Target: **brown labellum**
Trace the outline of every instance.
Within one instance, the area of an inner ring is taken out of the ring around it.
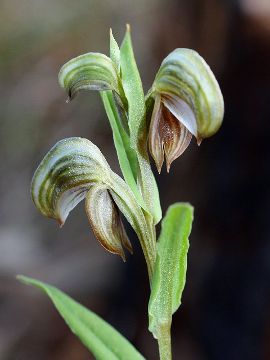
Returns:
[[[192,135],[185,125],[164,105],[163,100],[159,95],[157,95],[155,101],[154,109],[152,114],[149,132],[149,150],[156,164],[159,173],[160,173],[164,160],[164,153],[166,160],[167,170],[169,173],[171,163],[183,153],[191,141]]]

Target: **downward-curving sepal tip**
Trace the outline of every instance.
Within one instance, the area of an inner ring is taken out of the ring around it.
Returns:
[[[110,168],[104,157],[98,148],[88,140],[77,137],[60,140],[46,155],[40,164],[35,173],[32,180],[31,189],[32,198],[36,206],[43,215],[54,218],[62,227],[69,213],[80,201],[84,199],[89,188],[93,184],[104,181],[108,178]]]
[[[205,61],[196,51],[188,49],[176,49],[165,58],[161,65],[151,89],[148,94],[148,99],[152,98],[154,102],[149,131],[149,150],[156,163],[159,173],[166,155],[167,171],[169,171],[171,163],[184,152],[191,140],[192,135],[196,137],[198,146],[203,139],[209,137],[216,133],[220,127],[223,119],[224,111],[224,104],[221,91],[213,73]]]
[[[144,250],[146,241],[151,241],[145,217],[143,212],[132,191],[122,178],[112,171],[98,147],[86,139],[75,137],[59,141],[47,154],[41,162],[32,179],[31,191],[33,200],[37,208],[43,215],[55,219],[62,226],[71,210],[86,197],[86,211],[93,230],[101,244],[108,250],[125,258],[123,246],[132,253],[132,247],[127,236],[120,215],[120,211],[136,232]]]
[[[95,185],[91,187],[86,196],[85,209],[92,229],[96,237],[103,247],[110,252],[120,255],[125,262],[125,258],[123,247],[126,247],[129,252],[132,253],[132,246],[128,238],[121,219],[119,210],[118,209],[107,188],[103,185]]]
[[[105,54],[91,52],[79,56],[65,63],[60,70],[58,77],[60,86],[66,90],[68,94],[67,102],[70,102],[80,90],[96,90],[101,91],[108,90],[112,90],[121,95],[121,88],[120,80],[116,64],[108,57]]]

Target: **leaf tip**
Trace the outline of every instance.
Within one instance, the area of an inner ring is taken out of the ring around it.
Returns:
[[[31,285],[31,279],[23,275],[19,274],[17,276],[16,274],[16,279],[22,283],[27,285]]]
[[[17,276],[16,274],[16,279],[22,282],[24,281],[24,276],[19,274]]]

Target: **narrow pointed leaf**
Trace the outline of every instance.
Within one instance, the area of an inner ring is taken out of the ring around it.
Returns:
[[[141,206],[146,210],[147,210],[146,206],[137,186],[137,174],[138,164],[137,157],[135,151],[131,148],[130,144],[130,140],[128,135],[122,125],[119,116],[118,110],[114,100],[112,92],[108,91],[100,93],[101,95],[106,112],[112,129],[114,142],[118,157],[121,170],[123,174],[125,180],[130,187]]]
[[[111,28],[110,30],[110,57],[112,61],[113,61],[116,66],[118,71],[120,71],[120,50],[118,45],[113,35],[112,30]]]
[[[125,360],[129,359],[136,360],[143,360],[144,358],[135,348],[131,343],[109,324],[97,315],[72,299],[72,298],[56,288],[40,281],[24,276],[18,276],[18,279],[25,284],[37,287],[46,293],[53,303],[58,311],[65,321],[73,333],[77,336],[90,352],[94,355],[97,360]]]
[[[62,88],[65,88],[71,100],[80,90],[113,90],[121,96],[121,86],[116,65],[114,63],[110,58],[103,54],[90,52],[91,53],[84,54],[72,59],[62,66],[59,73],[59,82]]]
[[[157,256],[151,287],[151,294],[148,307],[149,319],[149,329],[153,334],[155,338],[159,339],[164,327],[170,328],[173,313],[177,310],[181,303],[181,298],[186,279],[187,259],[187,254],[189,246],[189,237],[191,230],[193,218],[193,206],[183,203],[177,203],[169,207],[165,217],[162,222],[162,227],[160,236],[158,241]]]
[[[123,87],[128,103],[128,117],[130,133],[130,140],[131,146],[136,152],[138,159],[139,166],[138,173],[138,183],[144,199],[148,208],[154,219],[155,224],[159,222],[161,218],[161,210],[157,185],[150,166],[147,150],[147,132],[144,94],[140,77],[133,52],[129,28],[128,28],[124,39],[120,49],[121,63],[121,71]]]
[[[100,93],[107,116],[109,120],[113,135],[114,142],[121,170],[125,180],[131,188],[138,200],[143,205],[143,200],[138,190],[136,182],[137,176],[137,169],[138,165],[137,158],[135,151],[131,148],[130,143],[129,135],[126,129],[127,125],[127,121],[124,109],[119,106],[117,99],[112,91],[105,91]],[[112,30],[110,30],[110,56],[112,60],[116,65],[119,72],[120,72],[120,50],[118,45],[112,34]]]
[[[123,248],[124,245],[132,254],[132,247],[125,231],[120,215],[119,211],[110,194],[106,186],[102,185],[95,185],[91,187],[86,196],[86,200],[85,207],[88,218],[95,235],[98,240],[105,249],[113,253],[120,255],[125,262],[125,254]]]

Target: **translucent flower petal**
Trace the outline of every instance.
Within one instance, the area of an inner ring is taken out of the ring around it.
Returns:
[[[186,149],[190,143],[192,136],[191,132],[166,108],[164,106],[163,111],[162,123],[161,121],[160,126],[160,130],[161,136],[163,140],[165,156],[166,156],[167,172],[169,172],[170,168],[172,162],[182,154]]]
[[[197,138],[197,127],[196,118],[194,113],[190,106],[183,100],[177,96],[172,94],[173,95],[168,96],[164,96],[162,97],[162,101],[166,108],[189,130],[189,132]]]

